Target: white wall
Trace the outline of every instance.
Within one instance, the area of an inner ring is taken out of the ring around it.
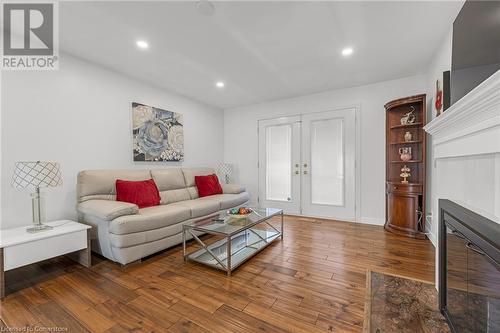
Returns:
[[[244,107],[224,110],[224,156],[226,161],[235,164],[236,168],[235,177],[237,182],[244,184],[250,192],[254,205],[258,194],[258,148],[257,123],[259,119],[265,119],[283,116],[331,110],[355,106],[360,108],[360,141],[361,159],[358,164],[360,168],[360,206],[357,211],[361,222],[383,224],[385,217],[385,113],[384,104],[394,99],[426,92],[426,76],[416,76],[358,87],[332,91]]]
[[[75,189],[77,172],[84,169],[116,168],[120,169],[180,166],[215,166],[223,159],[223,112],[208,106],[142,83],[62,53],[59,71],[15,71],[2,73],[1,129],[2,205],[1,218],[2,228],[31,224],[31,200],[28,192],[12,189],[9,184],[15,161],[51,160],[61,162],[64,187],[51,190],[46,195],[47,219],[74,218],[76,199]],[[132,156],[131,102],[134,101],[182,113],[184,117],[185,159],[184,163],[134,163]]]
[[[427,102],[427,121],[429,122],[436,117],[436,113],[434,105],[434,101],[436,89],[436,79],[442,79],[444,70],[445,71],[451,70],[452,54],[452,27],[446,35],[432,59],[427,72],[427,93],[428,97]],[[435,195],[433,190],[436,185],[433,176],[435,172],[435,164],[433,163],[432,142],[432,137],[428,135],[427,150],[427,200],[426,204],[427,208],[427,214],[433,216],[427,218],[427,230],[429,233],[429,238],[436,247],[437,241],[437,216],[435,216],[437,211]]]

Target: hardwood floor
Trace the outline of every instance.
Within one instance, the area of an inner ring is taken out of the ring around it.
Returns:
[[[64,258],[30,266],[6,273],[8,295],[1,305],[0,329],[30,326],[57,328],[61,331],[74,332],[252,332],[361,332],[363,324],[366,274],[367,269],[432,282],[434,278],[434,249],[430,242],[399,237],[386,232],[380,227],[318,219],[286,216],[285,221],[285,236],[237,269],[231,277],[227,277],[221,272],[193,263],[183,263],[181,245],[151,257],[141,263],[124,269],[107,260],[101,260],[90,269],[79,266]],[[190,249],[196,245],[191,241]]]

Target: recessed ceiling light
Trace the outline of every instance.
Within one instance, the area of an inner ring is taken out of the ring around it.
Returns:
[[[343,51],[341,52],[343,56],[350,56],[353,52],[353,48],[349,47],[347,47],[341,50]]]
[[[142,40],[138,40],[136,43],[137,47],[141,49],[148,49],[149,45],[146,41]]]
[[[221,81],[217,81],[216,83],[216,87],[220,88],[224,88],[225,87],[225,83]]]

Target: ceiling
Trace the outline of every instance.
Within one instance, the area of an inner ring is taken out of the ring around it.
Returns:
[[[463,2],[436,2],[428,1],[406,2],[316,2],[252,1],[213,2],[215,9],[214,15],[205,15],[198,11],[194,2],[150,2],[82,1],[78,2],[60,2],[60,46],[61,50],[162,88],[220,108],[229,108],[387,80],[423,73],[431,58],[449,30]],[[141,38],[149,43],[149,50],[139,50],[135,44]],[[351,57],[343,57],[340,51],[348,45],[355,50]],[[215,88],[215,82],[221,80],[227,84],[223,89]]]

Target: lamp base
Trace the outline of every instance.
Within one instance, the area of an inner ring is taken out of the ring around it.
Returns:
[[[26,231],[29,233],[36,233],[44,231],[53,229],[53,227],[48,225],[42,224],[35,224],[32,226],[27,228]]]

